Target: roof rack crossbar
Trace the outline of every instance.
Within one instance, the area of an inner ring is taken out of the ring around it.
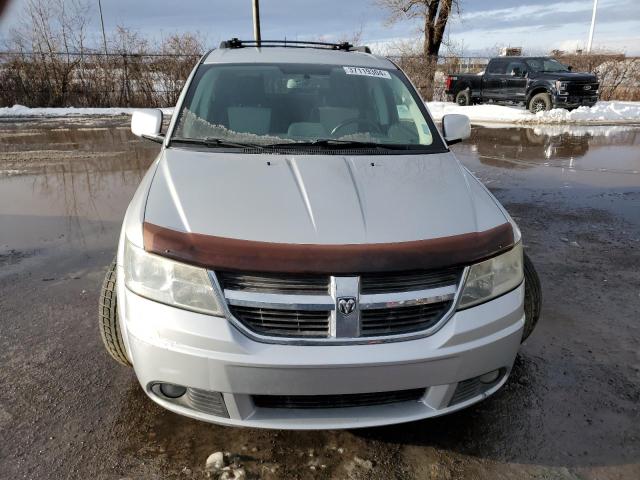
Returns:
[[[315,41],[281,40],[263,40],[259,41],[253,40],[241,40],[237,38],[232,39],[220,42],[220,49],[228,49],[259,46],[260,47],[279,47],[302,48],[324,48],[333,50],[354,51],[365,51],[369,50],[367,53],[371,53],[368,47],[355,47],[348,42],[334,43]]]

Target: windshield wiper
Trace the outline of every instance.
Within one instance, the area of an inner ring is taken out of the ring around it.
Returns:
[[[361,148],[384,149],[390,149],[394,150],[403,149],[408,149],[409,145],[399,144],[382,144],[374,142],[369,142],[352,140],[330,139],[318,139],[313,141],[301,142],[291,142],[265,145],[266,147],[285,148],[289,147],[292,148],[300,147],[333,146],[338,147]]]
[[[249,143],[235,142],[217,138],[209,137],[200,139],[177,137],[172,137],[170,140],[170,144],[175,142],[177,143],[197,145],[205,146],[210,148],[221,147],[246,148],[250,148],[265,149],[261,145]]]

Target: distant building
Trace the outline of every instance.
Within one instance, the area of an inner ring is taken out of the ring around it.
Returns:
[[[500,51],[500,56],[521,56],[522,54],[522,47],[502,47]]]

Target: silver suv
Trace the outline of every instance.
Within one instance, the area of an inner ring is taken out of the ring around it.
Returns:
[[[261,47],[234,39],[205,55],[190,75],[165,135],[161,133],[162,113],[157,110],[138,111],[132,117],[132,133],[162,143],[161,151],[138,188],[126,212],[116,259],[106,276],[100,303],[100,327],[107,350],[116,360],[133,367],[145,394],[163,407],[186,416],[226,425],[296,429],[353,428],[410,421],[452,412],[488,397],[506,382],[519,347],[536,323],[540,307],[539,282],[523,250],[519,228],[486,188],[456,158],[448,146],[470,136],[469,119],[459,115],[444,116],[440,133],[413,85],[393,62],[347,44],[262,43]]]

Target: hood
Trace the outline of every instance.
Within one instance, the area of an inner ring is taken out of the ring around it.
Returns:
[[[451,153],[423,155],[349,156],[327,155],[247,155],[190,149],[170,148],[163,151],[148,196],[144,221],[152,224],[179,231],[234,239],[281,243],[341,245],[347,244],[387,243],[429,239],[487,230],[505,223],[505,215],[482,185],[462,167]]]
[[[584,83],[597,81],[596,75],[588,73],[578,72],[548,72],[544,73],[536,73],[533,78],[539,79],[554,80],[567,81],[584,82]]]

